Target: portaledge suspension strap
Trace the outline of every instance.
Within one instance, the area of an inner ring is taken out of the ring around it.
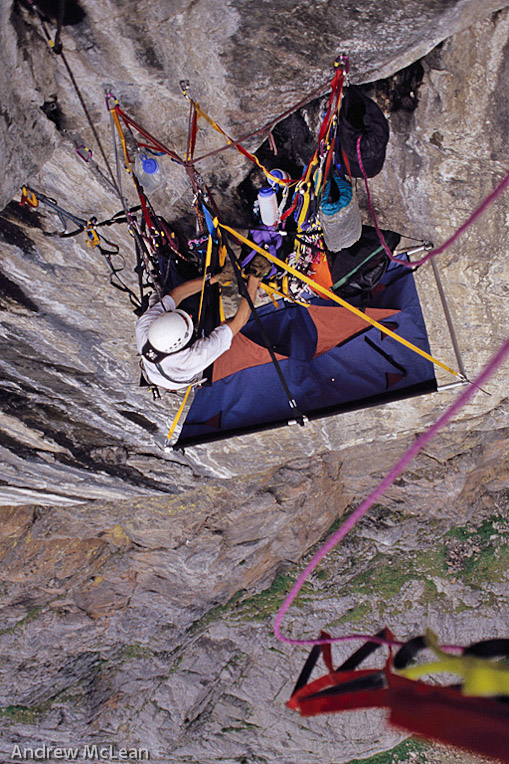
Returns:
[[[305,423],[305,418],[298,408],[298,404],[292,395],[280,367],[269,338],[266,333],[260,318],[255,308],[252,300],[242,279],[240,267],[236,258],[226,237],[224,237],[224,241],[227,253],[235,272],[241,294],[246,298],[250,307],[266,348],[268,351],[288,401],[290,408],[294,411],[296,422],[303,427]],[[219,225],[217,217],[213,222],[216,227]],[[224,230],[228,227],[221,226]]]

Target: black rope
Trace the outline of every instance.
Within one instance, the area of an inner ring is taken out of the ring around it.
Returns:
[[[84,112],[87,120],[98,146],[104,162],[111,178],[114,187],[120,196],[122,196],[98,134],[76,80],[63,51],[63,46],[60,40],[60,36],[63,19],[65,0],[60,1],[58,26],[55,39],[53,41],[46,25],[46,18],[33,0],[28,0],[39,18],[45,36],[53,52],[61,57]]]
[[[60,0],[59,5],[59,11],[57,21],[57,29],[55,35],[53,46],[53,49],[56,54],[61,54],[62,51],[61,34],[65,12],[65,4],[66,0]]]
[[[259,330],[264,344],[269,353],[286,396],[290,407],[295,413],[295,417],[300,426],[304,426],[305,420],[303,415],[299,409],[297,403],[291,393],[280,367],[269,338],[264,328],[260,318],[241,275],[241,269],[231,247],[224,231],[222,233],[223,241],[226,247],[227,253],[234,269],[237,280],[239,291],[247,300]]]

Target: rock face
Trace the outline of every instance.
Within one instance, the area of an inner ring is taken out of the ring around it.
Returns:
[[[83,237],[64,239],[47,235],[63,230],[56,214],[42,206],[36,212],[10,202],[0,221],[4,252],[0,295],[6,347],[0,359],[4,381],[2,424],[5,473],[4,504],[32,499],[48,503],[182,491],[194,483],[191,471],[228,478],[245,469],[262,470],[275,463],[377,437],[382,439],[414,431],[433,419],[454,392],[311,424],[304,431],[280,430],[274,438],[249,436],[219,445],[193,448],[181,460],[188,469],[172,464],[161,448],[175,404],[170,396],[153,405],[149,394],[137,387],[139,376],[133,349],[133,318],[127,298],[108,286],[108,267],[97,250],[86,248]],[[507,165],[504,140],[507,117],[503,95],[507,63],[507,11],[499,11],[471,27],[392,80],[377,81],[371,88],[390,117],[392,135],[384,170],[370,185],[381,224],[410,235],[440,242],[449,236],[501,177]],[[94,160],[102,161],[61,61],[42,48],[38,24],[24,8],[16,6],[2,32],[13,47],[15,35],[25,46],[17,49],[20,99],[35,101],[25,113],[53,100],[54,109],[45,108],[57,122],[51,135],[58,148],[47,141],[44,169],[35,177],[12,161],[12,172],[4,176],[5,201],[25,179],[85,221],[94,213],[104,219],[118,210],[119,204],[102,174],[76,157],[72,140],[94,146]],[[64,51],[86,98],[110,160],[114,159],[106,113],[100,107],[105,75],[124,106],[170,144],[184,145],[184,138],[167,132],[187,122],[184,98],[177,103],[161,90],[167,81],[176,84],[175,72],[141,66],[139,47],[126,45],[114,34],[115,22],[123,33],[150,42],[150,31],[185,23],[188,30],[194,27],[193,15],[158,16],[148,23],[156,5],[147,10],[146,30],[120,23],[121,10],[91,5],[80,22],[63,28]],[[504,198],[438,262],[468,374],[474,376],[499,342],[506,312],[507,262],[496,253],[503,252],[507,236]],[[424,3],[421,22],[415,9],[391,16],[393,45],[399,35],[400,54],[409,50],[408,26],[419,24],[421,38],[434,45],[438,28],[452,32],[470,22],[477,4],[451,2],[436,20]],[[451,366],[457,366],[430,266],[418,273],[418,283],[434,355]],[[246,87],[243,95],[246,131],[261,124],[287,105],[276,86],[270,86],[263,109],[255,97],[248,109]],[[169,218],[189,197],[183,172],[173,165],[168,185],[153,201]],[[113,262],[128,285],[136,289],[132,240],[121,225],[108,230],[108,237],[122,249]],[[236,152],[223,152],[206,180],[216,186],[237,175],[240,167]],[[478,396],[465,417],[496,410],[506,393],[494,380],[490,396]],[[300,73],[294,72],[290,102],[318,84],[304,62]],[[22,152],[15,148],[20,137],[15,121],[6,134],[6,149],[27,162],[34,147],[31,140]],[[359,81],[374,73],[363,56],[366,44],[349,50]],[[241,128],[200,90],[200,101],[236,135]],[[217,135],[208,127],[199,136],[205,148],[216,145]],[[220,26],[229,45],[234,47],[231,21]],[[348,22],[359,36],[363,27],[353,12]],[[55,71],[50,91],[42,79],[42,72]],[[378,24],[376,14],[365,29],[365,41]],[[379,58],[378,72],[388,72],[386,58]],[[236,190],[231,187],[225,202],[227,211]],[[241,76],[224,67],[224,79]],[[32,163],[44,159],[34,153]]]
[[[382,712],[360,712],[339,717],[302,720],[284,707],[305,658],[305,651],[285,648],[271,636],[271,622],[297,572],[296,561],[350,502],[355,502],[395,459],[396,443],[382,450],[374,443],[360,455],[354,448],[340,459],[331,453],[242,479],[211,481],[182,497],[157,497],[110,503],[98,501],[76,507],[19,507],[4,511],[0,552],[3,572],[1,699],[2,756],[8,761],[14,746],[110,746],[148,749],[152,760],[167,762],[276,762],[346,761],[392,747],[402,736],[387,726]],[[283,629],[293,637],[313,637],[323,626],[337,633],[372,633],[386,622],[401,638],[417,634],[429,625],[449,644],[507,633],[508,502],[505,489],[509,472],[509,440],[474,429],[460,445],[450,437],[441,439],[433,455],[421,455],[411,470],[309,580],[287,618]],[[344,645],[334,650],[338,664],[354,647]],[[366,463],[377,465],[366,475]],[[275,581],[273,572],[285,562]]]
[[[60,59],[48,51],[37,21],[25,6],[2,2],[2,182],[0,302],[2,329],[1,485],[2,633],[2,755],[9,761],[13,746],[104,744],[146,747],[157,760],[173,764],[346,762],[393,746],[401,736],[368,712],[344,719],[303,721],[283,708],[305,653],[284,648],[271,637],[272,618],[296,574],[295,564],[342,513],[368,493],[412,440],[455,398],[453,390],[276,432],[191,449],[178,458],[161,447],[174,406],[169,396],[156,403],[139,387],[132,314],[126,297],[110,287],[104,259],[80,238],[47,236],[61,229],[58,217],[43,207],[30,211],[9,200],[26,181],[80,217],[108,217],[119,209],[100,154]],[[168,144],[184,148],[188,111],[177,82],[187,77],[204,108],[235,136],[258,128],[328,79],[333,58],[345,48],[351,56],[353,81],[364,82],[390,118],[391,134],[386,164],[370,188],[381,225],[441,244],[507,172],[507,103],[509,12],[505,2],[425,2],[341,5],[322,3],[216,3],[200,0],[192,3],[102,3],[70,4],[62,36],[64,49],[111,163],[113,154],[103,93],[112,90],[129,112]],[[468,643],[487,636],[507,634],[507,390],[502,370],[416,462],[306,587],[284,626],[293,636],[313,636],[325,625],[337,633],[377,629],[386,622],[403,639],[431,625],[445,641]],[[468,375],[473,378],[503,339],[507,319],[507,198],[502,198],[438,262]],[[417,280],[434,355],[456,366],[431,268],[420,269]],[[235,152],[225,152],[199,168],[230,211],[249,166]],[[168,167],[169,182],[153,201],[168,217],[186,214],[191,195],[178,168]],[[126,282],[135,286],[132,238],[118,226],[107,235],[121,246]],[[217,135],[208,127],[199,136],[203,152],[221,145]],[[94,147],[89,165],[76,157],[73,142]],[[358,184],[365,223],[369,216]]]

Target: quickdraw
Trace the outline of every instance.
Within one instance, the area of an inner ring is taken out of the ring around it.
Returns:
[[[127,293],[132,304],[136,310],[140,309],[142,303],[118,275],[125,269],[125,262],[119,253],[119,246],[96,231],[97,227],[112,225],[123,221],[119,213],[108,220],[97,222],[96,218],[92,217],[88,220],[79,217],[60,206],[55,200],[26,185],[22,187],[20,206],[27,205],[33,208],[37,208],[41,202],[57,214],[63,226],[63,230],[44,234],[48,236],[57,236],[61,238],[69,238],[84,233],[86,238],[86,246],[92,248],[97,248],[104,258],[110,271],[110,281],[111,285],[123,292]],[[120,267],[113,265],[112,256],[117,256],[121,258],[121,263]],[[67,222],[71,222],[78,227],[72,231],[67,231]]]
[[[39,204],[39,201],[33,191],[28,189],[25,185],[22,188],[22,193],[20,201],[20,206],[24,206],[27,205],[33,208],[37,208]]]

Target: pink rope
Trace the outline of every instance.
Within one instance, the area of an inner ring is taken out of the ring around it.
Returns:
[[[377,641],[385,644],[387,640],[380,640],[369,635],[359,634],[320,640],[300,639],[293,639],[282,635],[280,628],[284,615],[290,607],[306,580],[324,558],[347,534],[360,520],[380,497],[394,482],[413,458],[417,455],[439,430],[445,426],[461,408],[465,406],[475,394],[478,388],[484,384],[498,368],[509,353],[509,338],[492,358],[473,384],[469,386],[426,432],[422,433],[387,475],[375,489],[347,519],[334,535],[327,541],[315,555],[299,577],[285,600],[274,621],[274,633],[277,639],[288,644],[297,645],[318,645],[358,639]],[[452,650],[456,646],[445,646]],[[397,642],[388,644],[402,644]]]
[[[430,259],[443,252],[455,242],[484,212],[509,185],[509,171],[501,182],[494,190],[456,231],[446,242],[436,249],[432,250],[424,257],[418,261],[408,262],[395,257],[386,243],[378,222],[378,220],[371,201],[371,197],[367,180],[367,176],[362,161],[360,148],[360,144],[362,136],[357,139],[357,155],[360,168],[363,176],[367,197],[368,206],[377,234],[382,245],[390,260],[406,267],[411,268],[422,265]]]

